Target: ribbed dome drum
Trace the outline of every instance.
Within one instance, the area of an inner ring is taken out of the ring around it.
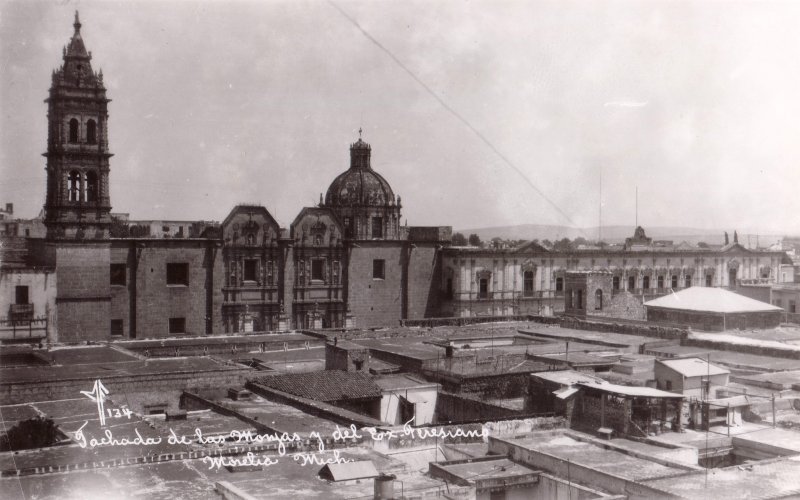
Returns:
[[[350,146],[351,164],[349,169],[335,178],[328,189],[325,199],[326,206],[382,206],[393,205],[395,201],[394,194],[388,182],[370,167],[371,146],[360,139]]]

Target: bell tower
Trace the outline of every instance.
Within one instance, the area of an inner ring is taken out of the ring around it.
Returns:
[[[45,208],[45,222],[48,239],[95,240],[108,238],[110,225],[109,160],[107,125],[108,117],[106,91],[101,70],[95,74],[91,66],[91,52],[87,52],[80,32],[81,24],[76,10],[74,25],[74,33],[68,45],[63,50],[63,65],[53,72],[49,96],[45,101],[48,105],[48,137],[46,157],[47,189]]]

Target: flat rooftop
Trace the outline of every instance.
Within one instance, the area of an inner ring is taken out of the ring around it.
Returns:
[[[439,463],[438,466],[462,480],[472,482],[476,480],[491,479],[509,479],[517,477],[524,474],[532,474],[538,471],[504,457],[503,458],[485,459],[475,461],[451,464],[445,463]]]
[[[579,440],[562,431],[543,431],[512,438],[505,438],[500,440],[531,450],[542,452],[557,458],[630,480],[638,481],[676,475],[686,469],[664,465],[620,451],[600,446],[591,441]],[[654,456],[663,455],[666,451],[664,447],[635,442],[636,451]],[[614,440],[616,445],[622,448],[631,448],[633,441],[623,440]]]
[[[740,498],[788,498],[791,494],[794,499],[798,492],[798,477],[800,477],[800,457],[788,457],[756,462],[747,465],[710,469],[706,472],[695,472],[667,479],[654,479],[645,481],[645,484],[684,498],[696,499],[719,498],[735,499]]]
[[[58,356],[62,364],[29,366],[0,367],[0,379],[3,383],[44,381],[72,379],[104,379],[117,375],[139,375],[181,372],[201,372],[215,370],[230,370],[243,368],[228,365],[207,357],[163,358],[141,360],[134,358],[127,358],[96,362],[96,358],[110,351],[115,354],[120,354],[106,347],[88,347],[59,352]]]
[[[638,352],[638,346],[645,343],[652,342],[657,339],[650,337],[609,332],[563,328],[555,325],[546,325],[537,323],[532,326],[520,330],[521,333],[530,335],[536,338],[546,338],[583,342],[596,345],[603,345],[611,347],[619,346],[620,348],[629,347],[635,347],[634,352]],[[648,326],[646,323],[642,326]],[[570,347],[572,350],[572,343]]]
[[[324,435],[329,435],[336,430],[336,424],[329,420],[306,413],[292,406],[267,400],[253,393],[250,401],[236,401],[225,399],[217,401],[245,416],[256,419],[279,432],[297,433],[299,435],[306,435],[313,431],[318,431]]]
[[[709,356],[711,362],[731,368],[736,368],[759,371],[769,372],[791,370],[800,370],[800,359],[779,358],[733,351],[729,351],[695,347],[674,345],[670,346],[648,348],[647,351],[654,354],[658,359],[677,357],[699,357],[704,360]]]

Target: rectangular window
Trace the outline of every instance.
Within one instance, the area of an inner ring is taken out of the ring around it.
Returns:
[[[332,268],[333,274],[332,280],[334,285],[338,285],[340,281],[340,265],[339,261],[335,261],[334,260]]]
[[[169,318],[169,334],[176,334],[185,333],[185,318]]]
[[[561,292],[564,290],[563,285],[563,278],[559,277],[557,278],[556,279],[556,292]]]
[[[313,259],[311,263],[311,279],[318,281],[324,281],[324,259]]]
[[[123,336],[123,319],[112,319],[110,327],[110,334],[113,336]]]
[[[663,289],[664,287],[664,277],[662,276],[658,276],[657,279],[657,288],[659,289]]]
[[[631,291],[635,290],[635,277],[631,276],[628,279],[628,290]]]
[[[479,282],[479,293],[478,298],[484,299],[488,298],[488,279],[486,278],[481,278]]]
[[[29,286],[15,286],[15,304],[29,304]]]
[[[795,300],[789,300],[789,312],[792,313],[796,313],[796,304]]]
[[[533,271],[525,271],[523,277],[523,295],[526,297],[530,297],[534,295],[534,275]]]
[[[126,284],[126,264],[111,264],[110,269],[110,285],[125,286]]]
[[[677,289],[678,287],[678,276],[676,275],[672,275],[671,280],[671,286],[673,289]]]
[[[373,262],[373,273],[372,275],[373,279],[385,279],[385,261],[382,259],[374,259]]]
[[[579,309],[583,309],[583,290],[577,290],[576,293],[576,308]]]
[[[447,278],[446,287],[446,295],[448,299],[452,300],[453,296],[453,282],[452,278]]]
[[[189,284],[188,279],[188,263],[167,263],[167,285],[182,285],[186,286]]]
[[[692,286],[692,277],[691,275],[687,275],[686,277],[685,275],[685,287],[688,288]]]
[[[273,285],[274,281],[273,276],[274,276],[273,271],[273,261],[268,261],[267,264],[267,284],[269,285]]]
[[[705,284],[706,287],[711,287],[712,285],[712,279],[713,279],[712,275],[706,275]]]
[[[667,391],[671,391],[672,389],[672,381],[668,380],[666,382],[666,389]]]
[[[614,276],[612,280],[612,286],[613,290],[620,290],[620,277],[618,276]]]
[[[344,221],[345,237],[349,237],[348,238],[352,237],[353,233],[353,228],[352,219],[349,217],[344,217]]]
[[[244,281],[257,281],[257,259],[244,259]]]
[[[383,238],[383,217],[372,217],[372,238]]]

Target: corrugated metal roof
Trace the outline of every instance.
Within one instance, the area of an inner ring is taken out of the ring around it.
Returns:
[[[599,384],[595,383],[579,383],[580,386],[598,390],[609,393],[624,396],[640,397],[663,398],[683,398],[683,395],[648,387],[630,386],[623,386],[614,384],[606,383]]]
[[[552,393],[555,394],[557,398],[562,399],[566,399],[580,390],[576,387],[568,387],[557,390]]]
[[[644,303],[645,307],[657,307],[671,309],[723,313],[780,311],[781,308],[720,288],[708,287],[690,287]]]
[[[692,377],[712,375],[729,374],[730,371],[715,365],[707,363],[706,361],[699,358],[685,358],[681,359],[677,359],[659,360],[656,362],[661,363],[686,377]]]

